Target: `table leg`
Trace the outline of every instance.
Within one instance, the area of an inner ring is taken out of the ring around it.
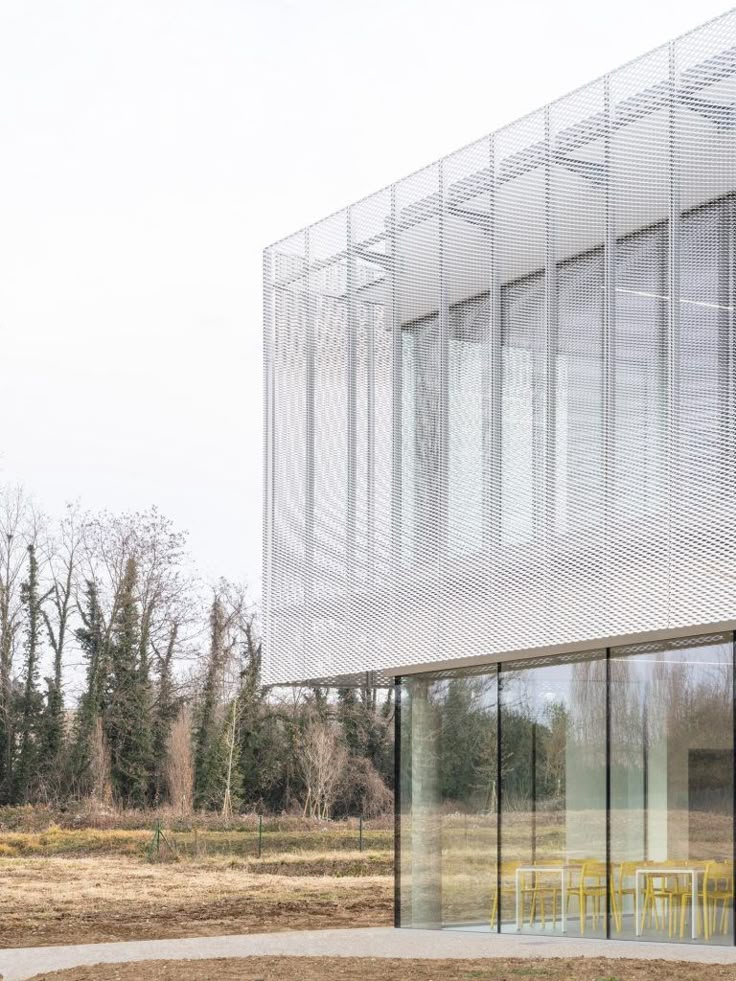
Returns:
[[[691,871],[692,887],[691,910],[691,931],[692,939],[697,939],[697,918],[696,914],[697,910],[697,874],[695,870]]]
[[[635,874],[635,935],[640,937],[640,874],[637,870]]]
[[[567,893],[567,881],[566,870],[562,868],[561,873],[561,921],[562,933],[566,934],[566,921],[567,913],[566,915]]]
[[[515,889],[516,911],[516,927],[517,931],[521,931],[520,892],[520,881],[519,870],[517,869],[515,873]]]

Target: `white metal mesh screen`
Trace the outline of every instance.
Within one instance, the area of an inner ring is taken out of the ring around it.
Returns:
[[[736,13],[731,13],[266,250],[264,258],[266,435],[264,580],[266,682],[346,679],[370,671],[388,676],[401,669],[735,620],[736,571],[734,514],[736,210]]]

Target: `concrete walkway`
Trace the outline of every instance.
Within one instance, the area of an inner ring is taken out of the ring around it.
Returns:
[[[281,955],[421,958],[572,957],[576,956],[675,960],[705,963],[736,963],[736,948],[728,947],[627,942],[484,934],[458,931],[396,930],[389,928],[369,928],[275,933],[54,947],[23,948],[0,950],[0,971],[5,981],[22,981],[38,973],[85,965],[160,959],[191,959]]]

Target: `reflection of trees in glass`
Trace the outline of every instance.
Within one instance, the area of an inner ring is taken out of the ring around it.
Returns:
[[[721,644],[711,648],[686,650],[681,652],[657,651],[640,656],[616,657],[611,659],[611,704],[617,735],[612,744],[613,763],[625,763],[642,755],[642,729],[646,727],[648,745],[665,740],[672,754],[689,746],[721,745],[732,727],[732,676],[729,652]]]
[[[453,802],[461,808],[491,812],[495,807],[496,779],[496,675],[467,676],[436,683],[435,697],[441,698],[440,781],[442,800]]]
[[[566,760],[569,720],[569,712],[562,702],[552,702],[546,709],[547,723],[544,739],[542,743],[541,766],[542,783],[548,795],[557,799],[564,797],[565,790]]]
[[[605,724],[607,695],[606,688],[606,662],[604,657],[575,662],[571,668],[571,676],[569,706],[570,719],[568,739],[575,741],[575,759],[592,768],[606,766],[605,749],[605,740],[600,738],[601,726]]]
[[[730,643],[716,639],[712,642],[672,648],[654,646],[614,651],[611,660],[611,694],[613,805],[617,812],[613,828],[616,847],[633,849],[638,841],[644,855],[654,840],[666,842],[667,853],[674,857],[697,859],[718,858],[731,852],[731,821],[733,776],[732,717],[732,653]],[[625,818],[625,813],[633,818],[636,811],[639,824]]]

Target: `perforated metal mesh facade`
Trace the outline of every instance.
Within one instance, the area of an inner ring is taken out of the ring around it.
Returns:
[[[732,621],[736,618],[735,437],[736,13],[731,13],[265,250],[265,675],[268,683],[336,678],[452,662]]]

